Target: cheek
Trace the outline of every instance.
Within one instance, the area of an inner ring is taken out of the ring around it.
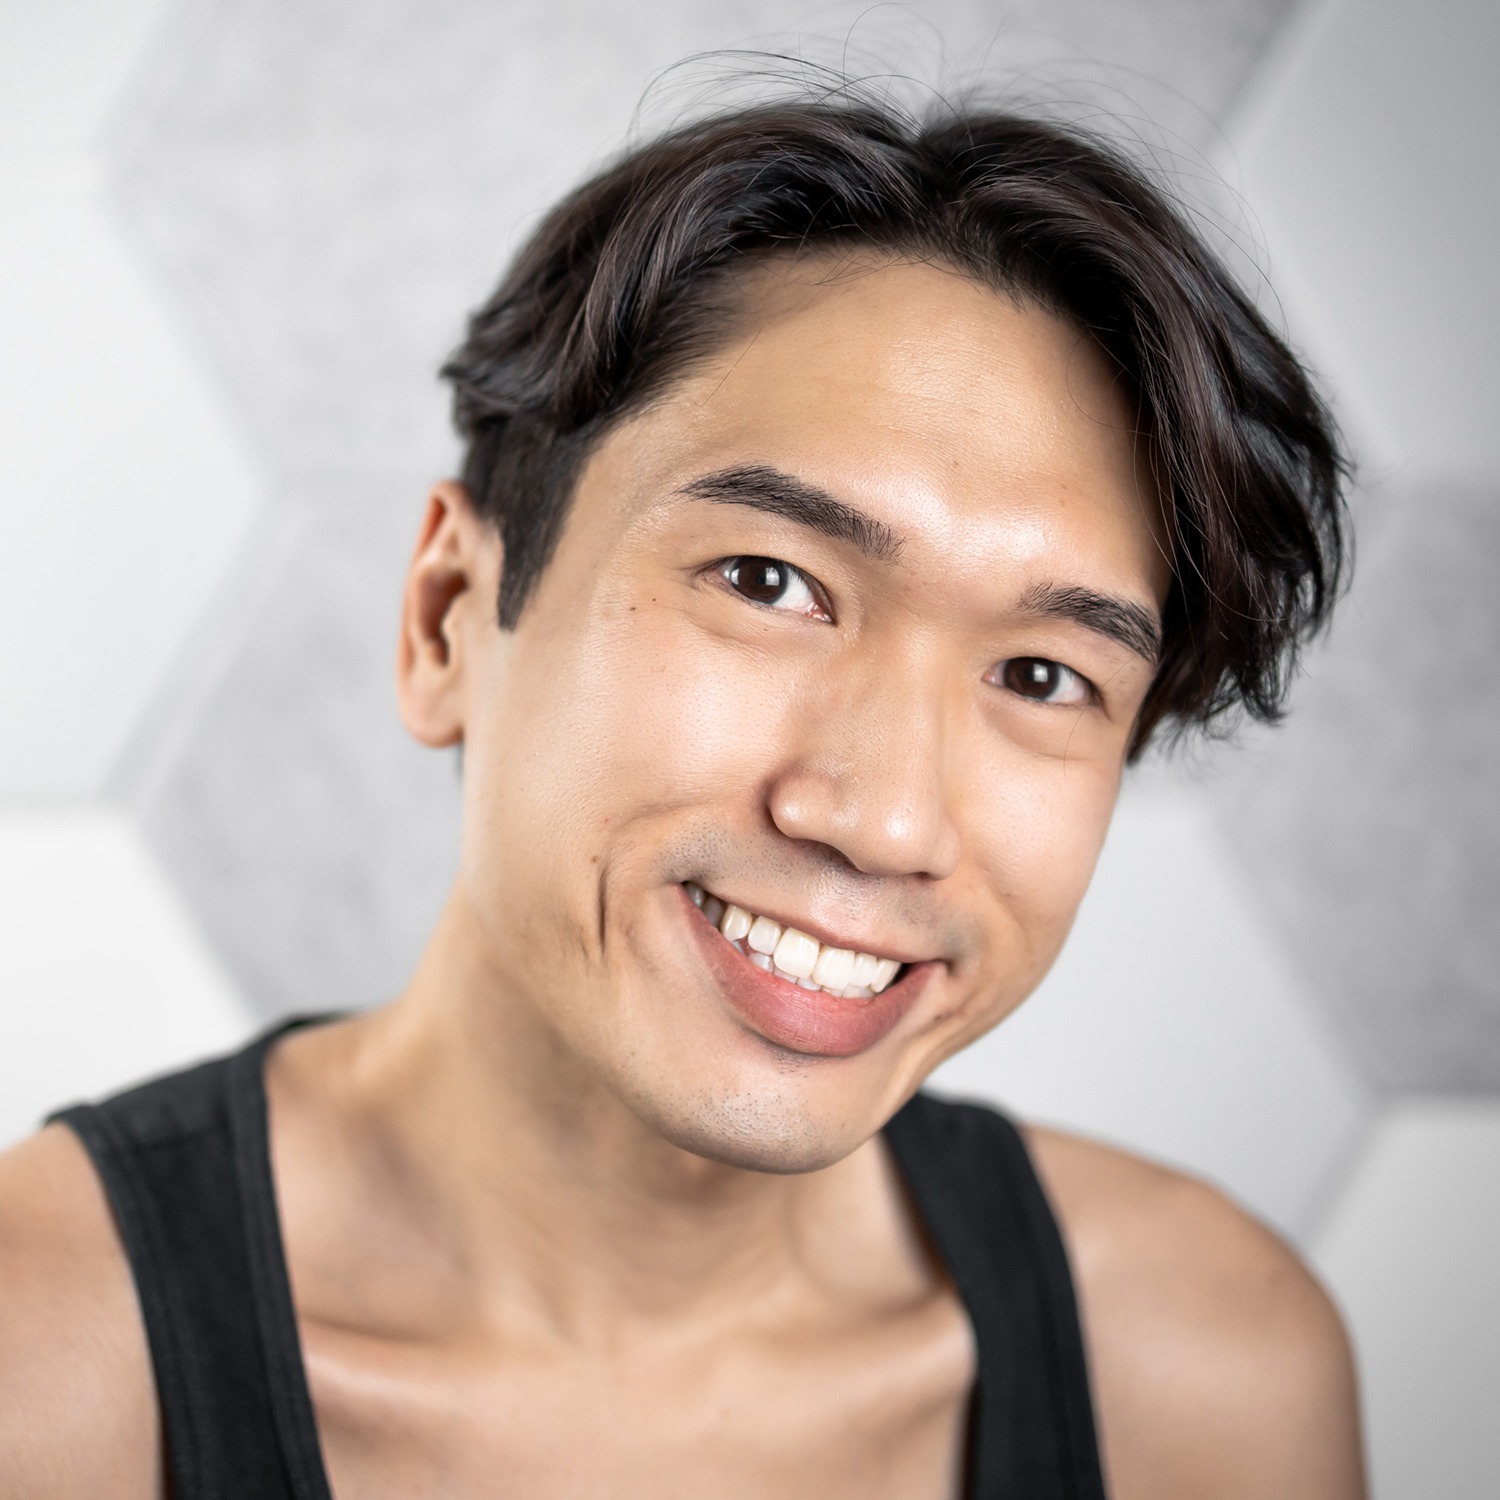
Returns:
[[[597,775],[622,802],[642,812],[670,809],[687,803],[716,802],[736,791],[741,801],[761,783],[761,768],[785,707],[784,684],[760,662],[711,640],[677,616],[666,614],[637,629],[592,670],[590,687],[600,708],[591,717],[598,739]]]
[[[977,858],[1000,905],[1013,949],[1009,955],[1024,994],[1039,981],[1060,949],[1091,878],[1107,831],[1118,791],[1118,772],[1112,765],[1030,760],[1012,769],[971,822]]]
[[[674,610],[601,606],[585,628],[565,639],[523,642],[501,691],[486,700],[468,737],[466,779],[473,778],[476,821],[509,847],[527,849],[529,868],[537,857],[574,868],[615,858],[635,831],[686,809],[746,800],[762,784],[776,738],[775,725],[790,700],[784,690],[766,686],[771,677],[755,654],[716,643]]]

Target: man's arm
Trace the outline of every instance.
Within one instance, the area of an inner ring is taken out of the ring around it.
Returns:
[[[1059,1132],[1033,1128],[1027,1138],[1068,1242],[1078,1287],[1110,1494],[1119,1500],[1359,1500],[1365,1493],[1353,1363],[1341,1321],[1324,1291],[1284,1243],[1215,1190],[1193,1179]]]
[[[54,1125],[0,1156],[0,1492],[9,1500],[155,1500],[162,1494],[159,1425],[149,1358],[130,1273],[103,1192],[81,1146],[67,1129]]]

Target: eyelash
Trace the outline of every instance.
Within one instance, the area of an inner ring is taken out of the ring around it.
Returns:
[[[713,565],[713,570],[737,595],[758,608],[810,617],[814,608],[822,619],[832,620],[832,612],[820,583],[800,569],[780,559],[762,555],[742,554],[723,559]],[[1099,697],[1095,684],[1074,669],[1053,659],[1034,656],[1020,656],[999,661],[985,675],[985,680],[1027,701],[1046,707],[1078,707],[1098,703]],[[1024,691],[1022,685],[1006,680],[1012,669],[1029,667],[1035,673],[1036,668],[1051,669],[1077,684],[1082,697],[1078,703],[1058,702]],[[755,598],[744,590],[735,575],[750,565],[759,565],[764,571],[780,575],[779,579],[766,583],[765,588],[782,593],[800,584],[810,602],[799,610],[788,609],[776,601]]]
[[[768,556],[746,554],[732,556],[714,564],[713,569],[737,595],[758,608],[832,621],[832,610],[822,585],[800,569],[780,559]],[[782,594],[800,585],[809,602],[799,608],[789,608],[776,600],[756,598],[742,587],[735,575],[753,565],[758,565],[763,571],[780,574],[779,580],[765,586]]]
[[[1099,692],[1090,680],[1074,669],[1052,659],[1032,656],[1022,656],[1003,660],[998,663],[985,674],[985,680],[1025,700],[1047,708],[1060,707],[1072,708],[1088,706],[1099,702]],[[1076,702],[1066,702],[1038,696],[1023,690],[1021,686],[1006,680],[1012,668],[1053,669],[1077,684],[1082,697]]]

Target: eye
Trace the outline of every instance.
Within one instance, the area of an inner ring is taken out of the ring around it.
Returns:
[[[819,587],[799,570],[780,560],[762,556],[738,556],[726,560],[719,568],[720,573],[732,588],[744,598],[763,607],[796,613],[827,620],[830,616]]]
[[[1081,706],[1093,700],[1092,685],[1082,676],[1063,664],[1045,658],[1019,657],[1001,662],[987,674],[987,679],[1019,695],[1035,701],[1052,705]]]

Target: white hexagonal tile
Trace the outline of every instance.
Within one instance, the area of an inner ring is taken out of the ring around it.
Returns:
[[[1366,1125],[1368,1099],[1271,933],[1258,923],[1208,809],[1195,791],[1128,788],[1070,940],[1052,973],[1017,1013],[933,1075],[935,1088],[990,1099],[1027,1116],[1093,1134],[1197,1172],[1225,1186],[1253,1209],[1293,1236],[1305,1235]]]
[[[1382,1121],[1313,1245],[1314,1261],[1342,1306],[1353,1337],[1361,1373],[1373,1493],[1381,1500],[1493,1500],[1500,1491],[1500,1157],[1500,1101],[1412,1099],[1395,1106]]]
[[[1492,354],[1500,329],[1500,281],[1494,274],[1494,246],[1500,238],[1500,92],[1493,81],[1500,56],[1500,7],[1477,0],[1321,0],[1287,33],[1230,136],[1229,165],[1265,230],[1272,283],[1290,314],[1295,336],[1310,345],[1340,394],[1365,456],[1376,471],[1395,465],[1409,481],[1456,478],[1479,483],[1500,476],[1500,446],[1493,414],[1500,403],[1500,368]]]
[[[118,812],[81,808],[76,810],[0,814],[0,1148],[27,1133],[52,1109],[109,1091],[162,1069],[232,1047],[250,1030],[248,1013],[185,916],[131,822]]]
[[[13,68],[35,42],[36,65],[69,107],[48,113],[45,86],[5,104],[6,149],[0,150],[0,682],[0,795],[79,793],[97,790],[148,700],[222,579],[257,498],[258,484],[201,371],[185,352],[169,315],[126,251],[104,209],[100,161],[76,140],[90,135],[105,104],[94,92],[115,82],[123,62],[99,45],[78,47],[80,80],[55,64],[57,26],[7,28],[4,47]],[[123,47],[145,28],[103,23],[101,33]],[[86,35],[93,6],[58,7]]]
[[[86,150],[95,145],[124,84],[169,10],[169,0],[0,0],[0,151],[5,156],[20,152]]]

